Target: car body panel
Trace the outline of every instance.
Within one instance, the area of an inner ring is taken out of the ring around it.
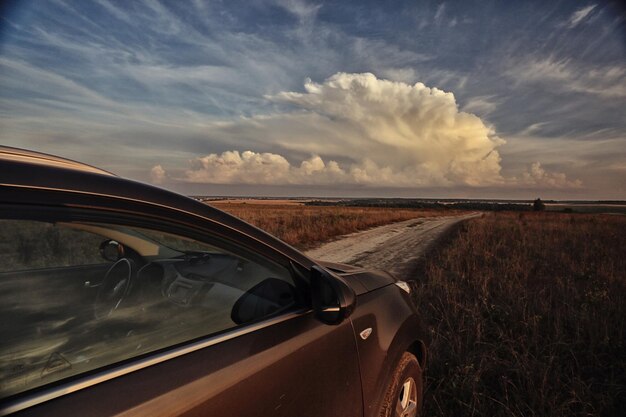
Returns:
[[[340,276],[353,287],[357,295],[361,295],[396,282],[395,278],[387,272],[361,268],[349,265],[318,260],[315,261],[319,264],[330,270]]]
[[[26,409],[16,415],[25,416],[61,416],[85,414],[85,404],[91,404],[89,415],[93,417],[116,416],[203,416],[207,415],[276,416],[325,416],[328,409],[337,410],[337,415],[362,416],[362,406],[358,364],[351,323],[347,320],[339,326],[328,326],[318,322],[309,311],[268,327],[112,379]],[[320,383],[312,384],[306,382],[315,381]]]
[[[387,385],[396,364],[404,352],[417,340],[422,340],[426,337],[424,327],[417,317],[414,310],[409,302],[398,302],[408,298],[406,293],[395,285],[389,285],[358,297],[358,307],[351,317],[355,331],[361,366],[361,376],[365,409],[365,416],[372,417],[377,416]],[[371,334],[364,340],[359,334],[367,329],[372,329]]]

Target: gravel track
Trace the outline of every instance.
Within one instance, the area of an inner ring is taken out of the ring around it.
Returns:
[[[433,243],[456,223],[473,217],[480,216],[480,213],[471,213],[466,215],[458,216],[430,218],[418,218],[377,227],[367,230],[346,235],[312,250],[305,252],[309,257],[325,261],[350,264],[363,267],[387,270],[399,278],[408,279],[413,271],[419,259]]]

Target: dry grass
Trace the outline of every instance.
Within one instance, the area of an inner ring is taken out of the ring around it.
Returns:
[[[626,216],[561,214],[551,213],[493,213],[464,223],[424,266],[424,280],[416,285],[416,301],[423,314],[429,319],[433,333],[424,414],[430,416],[623,416],[626,399]]]
[[[306,249],[341,235],[393,222],[420,217],[431,217],[456,214],[452,211],[408,209],[371,208],[320,206],[253,204],[241,204],[209,202],[214,206],[238,217],[276,236],[286,242],[301,249]]]

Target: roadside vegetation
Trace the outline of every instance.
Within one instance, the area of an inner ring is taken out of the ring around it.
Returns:
[[[319,200],[307,201],[305,205],[316,206],[368,207],[404,208],[447,210],[460,210],[508,212],[513,211],[525,212],[530,211],[552,211],[570,213],[605,213],[626,214],[626,202],[622,201],[565,201],[543,200],[539,199],[523,201],[517,200],[510,201],[504,200],[480,200],[434,199],[375,198],[373,199],[345,199],[337,201],[331,200]]]
[[[432,209],[402,209],[367,207],[306,206],[300,205],[232,203],[209,202],[209,204],[238,217],[262,229],[288,243],[300,249],[307,249],[342,235],[394,222],[421,217],[432,217],[453,215],[457,212],[450,210],[444,211]]]
[[[420,267],[422,279],[416,283],[415,300],[432,328],[431,356],[428,367],[423,416],[623,416],[626,396],[626,216],[571,214],[540,212],[521,213],[490,213],[463,223]]]

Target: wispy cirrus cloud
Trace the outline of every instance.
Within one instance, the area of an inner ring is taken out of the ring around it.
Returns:
[[[462,108],[464,112],[473,113],[478,115],[482,117],[486,116],[491,113],[497,108],[498,104],[497,97],[493,96],[483,96],[471,97],[465,104]]]
[[[577,10],[572,14],[568,20],[567,24],[569,28],[573,28],[583,22],[586,17],[598,6],[594,4],[582,8]]]
[[[626,67],[617,65],[599,66],[584,64],[578,64],[569,59],[556,59],[552,57],[540,58],[526,57],[525,59],[515,60],[509,63],[505,73],[514,83],[533,83],[542,84],[553,90],[582,93],[601,96],[607,98],[617,98],[626,97]]]
[[[446,10],[446,6],[445,2],[442,2],[437,8],[434,16],[434,20],[437,24],[441,23],[445,15]]]

